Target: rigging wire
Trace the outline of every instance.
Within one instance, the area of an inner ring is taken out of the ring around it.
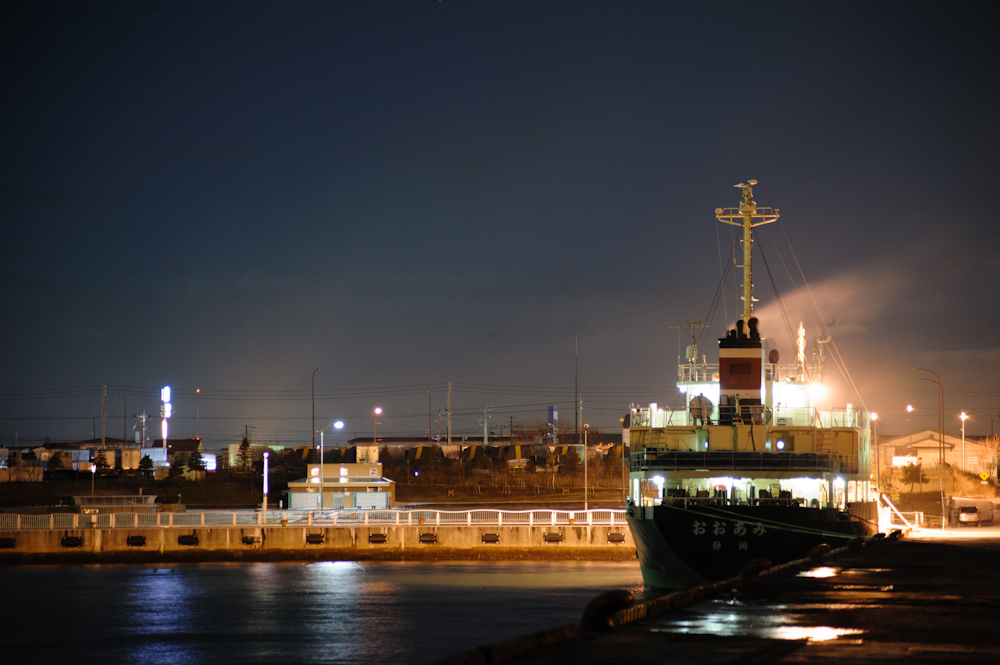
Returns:
[[[752,232],[761,248],[760,254],[773,290],[778,307],[792,346],[794,347],[796,342],[794,334],[781,297],[771,272],[765,255],[763,251],[763,245],[755,228],[753,228]]]
[[[719,230],[720,224],[716,223],[715,226],[717,234],[717,246],[720,272],[720,276],[722,276],[722,297],[725,319],[728,323],[728,314],[724,283],[726,272],[723,267],[721,251],[721,235]]]
[[[820,312],[819,308],[810,286],[806,279],[800,263],[792,247],[786,231],[779,221],[779,224],[784,234],[796,266],[801,276],[807,292],[815,310],[820,319],[823,330],[826,334],[834,353],[831,357],[845,379],[860,401],[863,407],[867,412],[867,407],[861,394],[843,359],[830,331]]]
[[[733,264],[733,259],[736,249],[736,242],[735,240],[732,249],[724,271],[717,287],[716,292],[705,320],[705,326],[702,330],[697,339],[698,347],[702,349],[702,344],[705,337],[710,329],[718,308],[720,298],[720,294],[724,291],[724,283]]]

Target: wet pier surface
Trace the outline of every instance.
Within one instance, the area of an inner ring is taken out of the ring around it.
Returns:
[[[905,540],[874,545],[796,573],[761,581],[740,591],[673,610],[607,633],[579,638],[525,652],[503,661],[510,664],[591,663],[628,664],[805,663],[969,663],[1000,662],[1000,539],[964,537]]]

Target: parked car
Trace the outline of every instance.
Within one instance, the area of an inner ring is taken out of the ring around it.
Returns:
[[[961,506],[959,510],[958,519],[960,525],[962,524],[980,526],[981,524],[981,519],[978,507],[974,506]]]

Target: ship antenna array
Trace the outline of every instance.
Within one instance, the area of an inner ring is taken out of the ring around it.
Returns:
[[[696,329],[708,328],[702,320],[697,321],[684,321],[679,325],[669,327],[672,329],[690,329],[692,339],[691,346],[694,351],[693,356],[686,360],[697,362],[697,352],[698,346]]]
[[[743,233],[743,265],[733,264],[744,269],[743,298],[744,302],[743,319],[749,321],[753,314],[752,279],[752,232],[754,227],[774,222],[779,218],[779,210],[768,207],[758,207],[753,198],[752,187],[758,183],[752,179],[744,183],[740,183],[734,186],[742,189],[743,199],[738,208],[717,208],[715,212],[718,221],[734,226],[742,227]]]

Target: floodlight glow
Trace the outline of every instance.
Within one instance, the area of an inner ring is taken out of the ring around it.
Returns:
[[[376,415],[380,415],[382,412],[382,411],[381,407],[377,407],[373,410]]]
[[[161,390],[161,401],[166,402],[164,403],[169,403],[171,399],[171,388],[168,386],[164,386]]]
[[[878,417],[878,416],[877,412],[872,412],[871,415],[871,420],[873,421],[877,421]]]
[[[811,396],[814,400],[818,400],[822,399],[826,397],[827,391],[826,387],[822,384],[818,383],[814,383],[809,385],[809,391]]]
[[[658,488],[662,489],[665,482],[665,477],[657,475],[650,479],[656,484]]]
[[[334,428],[339,430],[344,428],[344,424],[343,421],[338,420],[333,423]]]
[[[906,408],[907,412],[907,413],[911,413],[913,410],[913,409],[912,405],[908,404]]]
[[[348,476],[348,471],[347,467],[341,467],[339,471],[340,472],[340,476]]]
[[[165,446],[168,436],[168,422],[166,418],[163,418],[161,422],[161,430],[163,442]]]
[[[164,404],[164,418],[168,418],[172,417],[172,405],[169,401]]]
[[[783,450],[785,446],[785,442],[781,439],[777,439],[776,446],[778,450]]]

